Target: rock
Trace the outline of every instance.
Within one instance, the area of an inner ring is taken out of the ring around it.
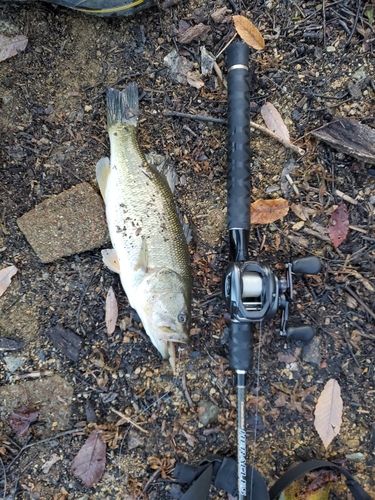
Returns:
[[[12,373],[14,372],[23,365],[26,360],[26,359],[22,357],[18,357],[10,355],[8,356],[4,356],[4,360],[6,364],[8,371]]]
[[[219,413],[219,407],[215,404],[210,401],[202,400],[198,403],[199,421],[204,427],[215,422]]]
[[[128,434],[127,439],[128,450],[131,450],[135,448],[144,446],[144,437],[134,430],[130,430]]]
[[[169,68],[169,76],[173,82],[187,85],[187,73],[193,70],[194,66],[192,62],[185,57],[179,55],[175,49],[164,57],[164,61],[165,65]]]
[[[0,387],[0,418],[4,419],[17,408],[24,406],[31,406],[37,408],[39,412],[39,421],[43,422],[43,426],[35,426],[34,431],[38,439],[42,439],[50,437],[60,431],[65,430],[70,427],[71,406],[73,393],[73,387],[66,382],[63,378],[58,375],[52,375],[54,376],[41,378],[37,380],[28,380],[20,381],[16,384],[10,384]]]
[[[321,361],[321,357],[319,345],[320,345],[320,341],[319,337],[314,337],[311,341],[306,344],[305,345],[302,352],[302,358],[304,362],[309,363],[318,367],[320,366]]]
[[[77,185],[72,188],[44,201],[18,219],[17,224],[40,259],[44,263],[48,263],[65,256],[69,256],[100,247],[109,240],[104,208],[101,198],[87,182]]]
[[[346,458],[351,461],[357,463],[365,460],[365,456],[361,453],[359,452],[355,452],[357,453],[347,454],[345,456]]]

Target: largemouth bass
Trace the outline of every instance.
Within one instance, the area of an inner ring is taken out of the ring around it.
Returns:
[[[191,274],[190,261],[187,243],[175,206],[171,189],[165,176],[158,169],[147,162],[139,147],[136,136],[137,122],[139,110],[137,85],[131,84],[121,92],[114,89],[107,89],[107,125],[110,141],[110,158],[101,158],[96,167],[96,175],[106,207],[106,216],[113,249],[102,251],[104,263],[112,270],[119,273],[122,284],[131,306],[137,311],[146,332],[154,345],[165,359],[169,358],[173,371],[175,367],[175,343],[187,343],[190,323],[191,287]]]

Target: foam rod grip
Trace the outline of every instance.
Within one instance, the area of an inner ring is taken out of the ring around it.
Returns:
[[[315,334],[314,328],[309,325],[300,325],[302,326],[291,327],[287,328],[286,332],[286,336],[288,340],[294,340],[306,342],[311,341]]]
[[[250,229],[250,94],[248,72],[249,48],[243,41],[230,44],[226,52],[228,71],[227,83],[228,87],[228,148],[227,159],[228,169],[227,182],[228,210],[227,215],[228,229]]]
[[[241,370],[248,371],[252,369],[253,363],[253,359],[254,339],[253,335],[252,324],[243,322],[231,321],[229,336],[229,365],[234,370]]]

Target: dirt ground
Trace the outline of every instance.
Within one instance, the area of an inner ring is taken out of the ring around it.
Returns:
[[[209,453],[235,454],[236,450],[236,379],[227,362],[228,315],[220,293],[221,278],[229,257],[226,224],[226,128],[223,124],[164,116],[168,110],[226,119],[227,93],[216,73],[205,76],[202,89],[172,81],[163,59],[175,48],[200,70],[200,46],[217,56],[233,36],[230,2],[187,0],[165,10],[154,8],[132,17],[104,19],[41,3],[24,4],[0,3],[0,31],[6,35],[26,34],[29,40],[26,51],[0,63],[0,267],[14,264],[19,270],[0,302],[0,337],[25,342],[20,351],[1,350],[0,497],[6,499],[179,499],[182,491],[169,480],[175,460],[194,463]],[[282,472],[301,460],[324,458],[345,465],[375,499],[375,325],[374,321],[375,297],[375,176],[372,168],[315,140],[309,132],[338,116],[347,116],[373,127],[375,105],[374,38],[371,4],[352,0],[294,1],[244,1],[242,11],[259,29],[266,40],[265,51],[250,53],[255,74],[252,84],[252,120],[264,124],[258,109],[267,101],[277,106],[295,142],[307,152],[300,158],[257,130],[252,132],[252,199],[284,197],[298,208],[274,224],[253,226],[249,254],[282,274],[283,264],[303,255],[319,255],[324,265],[320,275],[295,280],[294,322],[313,324],[317,331],[314,356],[299,346],[279,338],[279,317],[256,328],[256,356],[260,348],[259,380],[251,373],[247,388],[248,457],[271,485]],[[100,249],[42,264],[17,226],[17,219],[42,201],[86,180],[98,191],[94,173],[97,160],[110,152],[106,127],[105,91],[108,86],[123,89],[129,81],[137,81],[142,96],[139,141],[144,151],[168,155],[173,160],[179,179],[176,191],[178,205],[196,230],[196,239],[190,247],[194,286],[191,341],[189,348],[181,348],[175,377],[143,332],[137,316],[129,306],[118,279],[101,261]],[[89,490],[71,474],[72,461],[91,430],[100,427],[108,440],[107,466],[102,481]],[[313,426],[315,402],[330,377],[339,381],[344,407],[341,431],[326,450]],[[337,190],[352,198],[347,204],[351,227],[347,239],[336,251],[326,235],[330,214],[341,198]],[[51,343],[48,333],[58,324],[78,334],[82,341],[78,361],[72,361]],[[41,412],[27,437],[18,437],[4,421],[15,408],[29,403]],[[119,322],[114,334],[108,338],[103,315],[108,287],[113,286],[119,303]],[[210,27],[207,36],[184,45],[178,42],[179,31],[201,23]],[[209,424],[202,423],[199,402],[219,411]],[[281,172],[294,161],[290,174],[295,186],[281,184]],[[228,6],[227,17],[215,23],[210,13]],[[113,409],[140,425],[115,425],[120,419]],[[225,76],[225,62],[222,54],[216,59]],[[212,491],[211,499],[227,498],[223,492]],[[332,498],[349,498],[342,488]],[[255,401],[258,393],[259,416],[255,419]],[[255,424],[258,430],[256,450],[253,445]]]

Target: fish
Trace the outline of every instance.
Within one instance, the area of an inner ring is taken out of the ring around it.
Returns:
[[[174,373],[176,364],[176,343],[188,344],[191,318],[192,277],[188,245],[167,177],[146,159],[139,146],[137,139],[137,127],[139,112],[138,86],[133,82],[121,91],[111,88],[107,89],[106,101],[107,107],[107,127],[110,143],[110,159],[106,157],[99,160],[96,166],[96,177],[105,203],[107,223],[113,249],[102,250],[103,260],[107,267],[113,271],[119,273],[121,283],[131,305],[140,317],[144,330],[164,359],[169,359]]]

